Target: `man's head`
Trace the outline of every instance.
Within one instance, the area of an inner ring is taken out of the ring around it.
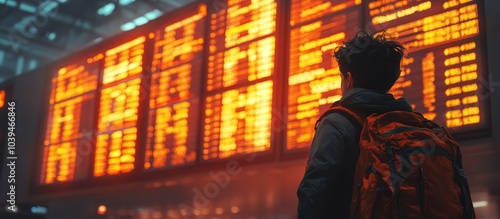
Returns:
[[[334,53],[334,56],[339,64],[340,70],[343,78],[342,83],[342,92],[345,93],[353,88],[363,88],[376,90],[384,92],[389,91],[399,77],[401,72],[400,67],[400,63],[403,56],[405,48],[399,43],[393,40],[384,32],[377,32],[370,34],[363,32],[358,32],[354,38],[344,43],[344,45],[337,47]]]

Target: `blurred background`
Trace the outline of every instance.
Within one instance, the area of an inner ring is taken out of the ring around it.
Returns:
[[[500,44],[496,39],[500,32],[500,2],[495,0],[384,1],[380,0],[84,0],[0,0],[0,151],[0,194],[4,194],[0,218],[89,219],[161,219],[194,218],[281,219],[296,218],[296,189],[303,175],[316,120],[333,103],[341,98],[339,67],[331,55],[336,47],[360,31],[385,30],[408,49],[402,63],[402,75],[390,92],[411,102],[414,109],[448,129],[462,146],[463,160],[478,218],[500,219],[500,158],[500,94],[500,49]]]

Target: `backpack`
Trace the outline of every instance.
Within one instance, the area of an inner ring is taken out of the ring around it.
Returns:
[[[439,218],[462,219],[475,219],[475,214],[470,195],[469,188],[462,164],[462,158],[458,144],[451,136],[446,129],[429,120],[425,119],[421,114],[415,112],[395,111],[379,114],[374,114],[364,117],[342,106],[333,106],[322,115],[316,125],[328,114],[335,112],[354,118],[362,127],[360,138],[360,153],[356,166],[353,194],[351,204],[351,218],[356,219],[380,218],[387,219],[419,218],[426,219]]]

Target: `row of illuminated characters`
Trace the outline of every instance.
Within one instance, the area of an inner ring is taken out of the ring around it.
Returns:
[[[53,78],[40,181],[45,184],[127,173],[140,169],[152,171],[252,153],[271,151],[273,135],[285,135],[286,145],[275,145],[291,152],[308,148],[314,135],[314,125],[320,114],[341,97],[341,74],[337,63],[332,57],[335,48],[356,33],[357,28],[366,24],[382,28],[399,39],[409,49],[402,61],[401,76],[390,92],[397,97],[405,97],[413,103],[413,108],[427,117],[456,130],[485,124],[485,102],[478,93],[482,71],[477,8],[475,1],[428,1],[422,2],[373,0],[364,4],[359,0],[293,0],[290,5],[291,17],[287,25],[290,41],[285,51],[277,51],[278,45],[288,41],[280,38],[285,35],[276,33],[278,24],[286,22],[277,18],[279,3],[275,0],[228,0],[222,8],[211,13],[205,4],[167,24],[161,29],[114,47],[80,62],[61,68]],[[286,113],[284,131],[272,132],[274,111]],[[287,74],[275,74],[275,69],[283,65],[277,57],[287,55]],[[287,103],[284,107],[276,103],[272,96],[281,96]],[[151,61],[146,57],[152,52]]]

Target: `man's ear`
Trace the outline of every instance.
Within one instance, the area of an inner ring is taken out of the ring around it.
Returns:
[[[351,72],[347,72],[347,76],[345,80],[345,82],[346,88],[350,89],[354,87],[354,84]]]

